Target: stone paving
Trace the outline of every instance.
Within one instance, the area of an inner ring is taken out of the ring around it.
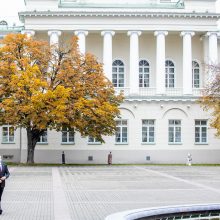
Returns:
[[[3,214],[0,218],[10,220],[103,220],[108,215],[113,213],[130,209],[172,205],[189,204],[220,203],[220,167],[198,166],[186,167],[188,166],[74,166],[68,167],[9,167],[11,172],[11,176],[7,181],[2,203],[3,210]]]

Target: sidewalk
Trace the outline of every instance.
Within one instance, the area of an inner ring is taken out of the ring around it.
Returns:
[[[184,204],[207,203],[220,203],[220,167],[209,167],[203,166],[199,167],[171,166],[88,166],[76,167],[9,167],[12,176],[7,181],[2,203],[3,210],[3,214],[0,218],[10,220],[103,220],[107,215],[124,210],[149,207]]]

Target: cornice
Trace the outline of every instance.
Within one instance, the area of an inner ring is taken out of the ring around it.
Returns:
[[[20,20],[23,21],[25,17],[65,17],[63,16],[72,17],[137,17],[158,18],[209,18],[218,19],[220,18],[220,14],[218,13],[198,13],[194,12],[190,13],[186,12],[151,12],[144,10],[120,10],[122,11],[117,10],[105,11],[107,10],[102,11],[98,10],[86,10],[79,9],[81,10],[61,11],[30,11],[20,12],[19,15]]]
[[[133,101],[140,102],[153,102],[151,101],[160,102],[195,102],[201,97],[199,96],[187,96],[189,97],[181,96],[175,96],[177,97],[169,96],[165,97],[153,96],[125,96],[125,101],[128,102],[135,102]]]

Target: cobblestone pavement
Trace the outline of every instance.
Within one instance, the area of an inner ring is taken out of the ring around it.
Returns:
[[[3,214],[0,218],[10,220],[102,220],[108,215],[113,213],[130,209],[183,204],[214,203],[220,203],[220,167],[196,166],[189,167],[183,166],[73,166],[71,167],[9,167],[11,171],[11,176],[7,181],[2,203],[3,210]]]

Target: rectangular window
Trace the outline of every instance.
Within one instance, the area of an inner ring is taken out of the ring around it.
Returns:
[[[181,143],[181,120],[169,120],[169,126],[168,130],[169,136],[169,143]]]
[[[114,87],[118,87],[117,86],[118,79],[117,74],[112,74],[112,82]]]
[[[154,128],[155,121],[153,120],[142,120],[142,143],[154,143],[155,139],[155,126]]]
[[[89,136],[88,139],[88,143],[91,144],[101,144],[101,142],[96,138]]]
[[[48,143],[47,138],[47,131],[44,131],[44,132],[40,137],[37,143]]]
[[[124,74],[119,74],[118,77],[118,87],[124,87]]]
[[[115,60],[117,61],[113,62],[112,71],[112,80],[113,86],[117,88],[121,88],[124,87],[124,67],[123,63],[119,60]]]
[[[199,88],[200,86],[200,75],[195,72],[194,75],[194,79],[193,77],[194,82],[194,86],[192,87],[196,88]]]
[[[150,79],[149,74],[145,74],[144,77],[144,87],[149,87],[150,85]]]
[[[127,120],[117,120],[116,123],[116,131],[115,142],[118,143],[124,144],[128,142],[128,135]]]
[[[14,127],[13,127],[9,125],[7,126],[3,126],[2,129],[2,143],[14,143],[14,134],[15,130]]]
[[[195,120],[195,143],[207,143],[207,120]]]
[[[63,128],[62,131],[62,143],[74,143],[75,139],[74,141],[74,131],[67,128]]]

